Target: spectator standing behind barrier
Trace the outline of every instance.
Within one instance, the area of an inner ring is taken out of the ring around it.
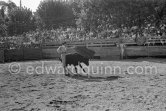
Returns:
[[[120,39],[118,45],[118,46],[120,49],[120,58],[123,59],[124,59],[125,53],[125,49],[126,45],[124,44],[122,39]]]
[[[65,73],[66,75],[66,64],[65,66],[66,62],[66,57],[67,51],[66,42],[63,42],[62,44],[57,50],[58,53],[61,54],[61,58],[63,65]]]

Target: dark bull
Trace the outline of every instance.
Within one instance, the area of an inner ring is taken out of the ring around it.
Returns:
[[[67,69],[68,64],[69,66],[73,65],[75,68],[76,73],[78,73],[78,71],[76,67],[76,66],[80,66],[80,67],[86,74],[86,71],[85,71],[80,63],[84,63],[85,65],[89,66],[89,59],[84,57],[79,54],[75,53],[76,54],[70,54],[66,55],[66,60],[65,65]]]

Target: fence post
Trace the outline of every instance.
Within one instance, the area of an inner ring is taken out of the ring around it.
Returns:
[[[40,44],[39,48],[41,52],[40,51],[41,55],[41,59],[40,57],[41,61],[43,59],[42,48]]]
[[[120,44],[120,58],[123,59],[124,49],[123,45],[122,47],[123,44]]]
[[[25,61],[25,59],[24,54],[25,56],[24,51],[24,45],[22,46],[23,56],[23,61]]]

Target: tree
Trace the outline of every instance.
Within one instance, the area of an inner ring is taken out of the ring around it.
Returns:
[[[96,32],[98,33],[112,29],[120,29],[126,27],[130,29],[134,26],[137,26],[139,30],[137,31],[141,34],[142,30],[150,24],[152,27],[152,25],[156,27],[163,23],[166,17],[165,18],[166,12],[166,1],[164,0],[159,0],[161,1],[155,0],[77,0],[79,1],[75,1],[74,9],[74,13],[77,17],[77,26],[82,28],[88,32]]]
[[[42,22],[45,26],[47,28],[57,28],[63,26],[75,26],[75,20],[74,15],[72,11],[71,5],[66,2],[55,1],[51,0],[52,1],[48,0],[50,1],[42,1],[39,6],[37,10],[37,13]]]
[[[2,17],[0,17],[0,36],[4,36],[7,35],[7,27],[4,23],[4,19],[3,21]]]
[[[24,34],[22,33],[27,32],[33,30],[37,29],[36,28],[35,21],[35,19],[31,10],[25,7],[19,8],[21,7],[17,7],[17,8],[12,9],[9,14],[8,30],[9,35],[20,34]]]
[[[0,13],[0,35],[3,36],[7,35],[7,27],[8,15],[11,10],[16,7],[16,4],[14,2],[10,1],[6,2],[2,1],[0,1],[0,8],[1,6]]]
[[[12,9],[16,8],[17,7],[15,3],[9,0],[8,2],[0,1],[1,11],[1,15],[3,18],[4,19],[8,17],[8,15]],[[6,15],[5,13],[6,11]]]

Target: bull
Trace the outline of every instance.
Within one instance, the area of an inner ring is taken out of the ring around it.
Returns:
[[[73,65],[75,69],[75,71],[78,75],[78,71],[76,66],[79,66],[86,74],[85,68],[84,70],[81,64],[82,63],[83,63],[87,66],[89,66],[89,58],[87,58],[77,53],[73,53],[75,54],[70,54],[66,55],[66,59],[64,67],[65,66],[67,69],[67,66],[72,66]],[[62,63],[62,60],[61,61]]]

